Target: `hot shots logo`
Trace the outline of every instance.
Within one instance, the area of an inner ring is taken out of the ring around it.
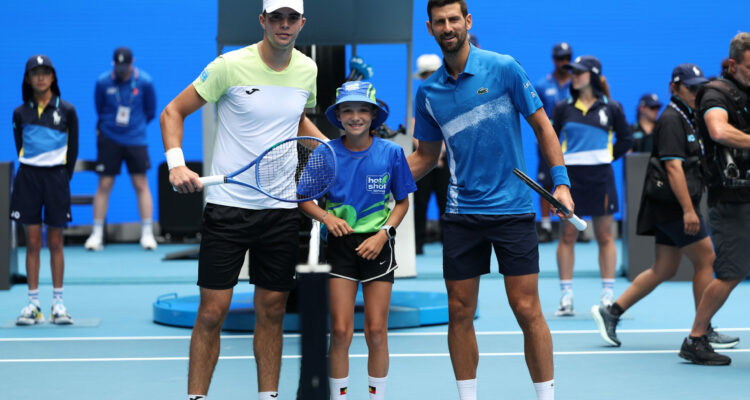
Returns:
[[[390,175],[386,173],[382,175],[368,175],[366,178],[366,191],[373,193],[384,193],[388,190]]]

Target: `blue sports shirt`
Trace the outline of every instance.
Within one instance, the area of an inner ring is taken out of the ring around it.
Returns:
[[[123,82],[115,78],[112,72],[103,73],[97,80],[95,90],[95,103],[98,116],[97,128],[100,133],[119,144],[129,146],[143,146],[147,145],[146,129],[147,123],[154,119],[156,112],[156,99],[151,77],[145,72],[135,68],[129,79]],[[130,118],[128,126],[120,126],[115,122],[119,105],[130,107]]]
[[[541,79],[536,83],[535,88],[543,104],[543,106],[548,117],[551,117],[553,111],[556,104],[567,99],[570,95],[569,90],[571,81],[569,80],[564,84],[560,86],[553,73],[549,73],[545,78]]]
[[[333,185],[327,195],[326,207],[327,211],[346,221],[356,233],[366,233],[377,232],[390,216],[388,204],[391,193],[396,200],[402,200],[417,189],[402,148],[393,142],[374,137],[371,146],[364,151],[356,152],[347,149],[343,144],[341,138],[329,142],[336,154],[337,166],[337,174]]]
[[[448,190],[446,212],[456,214],[485,214],[498,215],[530,213],[534,211],[529,188],[512,173],[513,168],[525,169],[519,113],[526,118],[541,108],[542,103],[520,64],[512,57],[482,50],[472,46],[463,72],[455,79],[447,73],[444,65],[420,85],[416,98],[415,127],[414,136],[421,141],[436,141],[445,140],[451,178]]]

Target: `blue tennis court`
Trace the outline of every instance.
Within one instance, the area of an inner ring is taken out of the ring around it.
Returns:
[[[170,292],[191,296],[199,291],[194,284],[197,261],[161,261],[162,255],[188,246],[163,245],[155,252],[144,252],[136,245],[110,245],[100,253],[85,253],[82,247],[66,247],[66,304],[77,323],[67,328],[46,324],[22,329],[12,324],[27,298],[24,284],[0,294],[0,379],[3,399],[185,399],[190,330],[153,324],[151,303],[160,295]],[[600,284],[596,262],[596,244],[578,244],[575,286],[577,316],[565,318],[554,318],[559,293],[553,244],[541,244],[541,297],[554,342],[556,395],[558,399],[701,399],[705,398],[746,399],[750,397],[745,383],[750,369],[750,327],[745,306],[750,299],[750,285],[745,281],[734,292],[714,320],[720,331],[742,338],[736,349],[721,351],[733,358],[729,367],[707,367],[687,364],[676,355],[683,337],[687,334],[693,315],[690,282],[667,282],[626,313],[618,331],[624,346],[617,348],[605,347],[587,310],[599,300]],[[532,399],[536,397],[523,358],[523,338],[506,301],[500,275],[485,276],[480,289],[479,318],[475,321],[480,351],[478,395],[484,399]],[[458,397],[447,348],[445,325],[391,331],[389,339],[391,357],[387,395],[389,399],[452,399]],[[209,394],[212,399],[249,399],[257,396],[251,333],[224,333],[220,358]],[[444,291],[440,268],[441,246],[431,243],[417,259],[418,278],[396,280],[395,290]],[[295,398],[300,361],[299,334],[285,334],[280,399]],[[366,346],[362,333],[356,334],[351,349],[349,399],[367,399]],[[51,298],[49,268],[43,251],[40,293],[45,315]],[[614,291],[619,295],[629,282],[619,277]],[[250,291],[248,284],[241,282],[237,290]]]

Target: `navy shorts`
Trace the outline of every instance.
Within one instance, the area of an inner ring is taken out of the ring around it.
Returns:
[[[683,220],[674,220],[655,224],[655,230],[654,234],[655,238],[655,243],[657,244],[680,248],[684,247],[701,240],[708,236],[708,232],[702,216],[699,215],[700,225],[698,233],[694,235],[689,235],[684,232],[684,224]]]
[[[125,162],[130,175],[145,174],[150,167],[150,161],[147,149],[147,146],[128,146],[120,144],[110,139],[105,135],[100,133],[97,137],[97,147],[98,153],[95,171],[101,175],[108,176],[115,176],[120,174],[122,162]]]
[[[47,167],[37,167],[21,164],[13,183],[13,190],[11,198],[10,218],[24,225],[37,225],[43,222],[48,226],[64,228],[71,219],[71,203],[68,170],[65,166]]]
[[[326,252],[326,258],[331,267],[331,276],[362,282],[379,281],[394,282],[394,272],[398,267],[395,260],[394,249],[394,240],[388,240],[384,245],[379,255],[373,260],[367,260],[359,256],[354,250],[365,240],[374,233],[357,233],[336,237],[329,232],[327,239],[328,245]]]
[[[299,259],[299,243],[300,215],[297,209],[277,209],[253,210],[208,203],[204,209],[199,259],[198,285],[203,288],[219,290],[232,288],[237,284],[240,271],[244,262],[245,254],[249,249],[249,267],[250,283],[265,289],[277,291],[289,291],[295,287],[295,269]]]
[[[462,280],[476,277],[490,272],[490,258],[493,247],[496,253],[500,274],[511,276],[527,275],[539,273],[538,239],[535,224],[535,215],[530,213],[515,215],[484,215],[462,214],[444,214],[442,218],[444,226],[443,275],[446,280]]]
[[[571,183],[570,193],[575,205],[575,213],[579,216],[590,216],[594,217],[607,215],[611,215],[617,212],[619,208],[614,173],[610,164],[602,165],[583,166],[575,165],[566,167]]]
[[[719,202],[709,207],[709,219],[711,230],[711,237],[715,248],[716,258],[713,265],[715,274],[717,278],[726,280],[743,279],[747,278],[750,273],[750,203],[731,203]]]

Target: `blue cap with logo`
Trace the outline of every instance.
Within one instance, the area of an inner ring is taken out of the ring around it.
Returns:
[[[565,66],[565,68],[570,69],[574,71],[587,72],[593,73],[597,75],[601,75],[602,71],[602,67],[600,62],[595,56],[587,55],[577,57],[572,63]]]
[[[561,42],[556,44],[555,44],[552,50],[552,54],[553,58],[557,58],[572,57],[572,49],[570,45],[566,42]]]
[[[708,82],[702,71],[697,65],[689,63],[683,63],[674,68],[672,75],[672,82],[679,82],[689,87],[699,85]]]
[[[657,94],[653,93],[647,93],[642,95],[639,101],[639,106],[642,106],[650,108],[661,107],[662,105]]]
[[[39,54],[41,55],[34,55],[28,59],[25,68],[25,72],[27,73],[33,69],[39,67],[46,67],[52,69],[54,72],[54,67],[49,57],[45,55]]]
[[[364,81],[351,81],[343,84],[342,87],[338,88],[336,94],[336,103],[328,108],[325,113],[328,120],[335,126],[342,130],[345,128],[337,118],[336,111],[338,105],[345,102],[364,102],[372,104],[376,106],[378,110],[376,118],[371,123],[370,129],[376,129],[388,118],[388,111],[378,104],[375,95],[375,88],[370,82]]]
[[[133,54],[131,49],[127,47],[120,47],[115,50],[113,57],[115,74],[122,75],[126,74],[133,62]]]

